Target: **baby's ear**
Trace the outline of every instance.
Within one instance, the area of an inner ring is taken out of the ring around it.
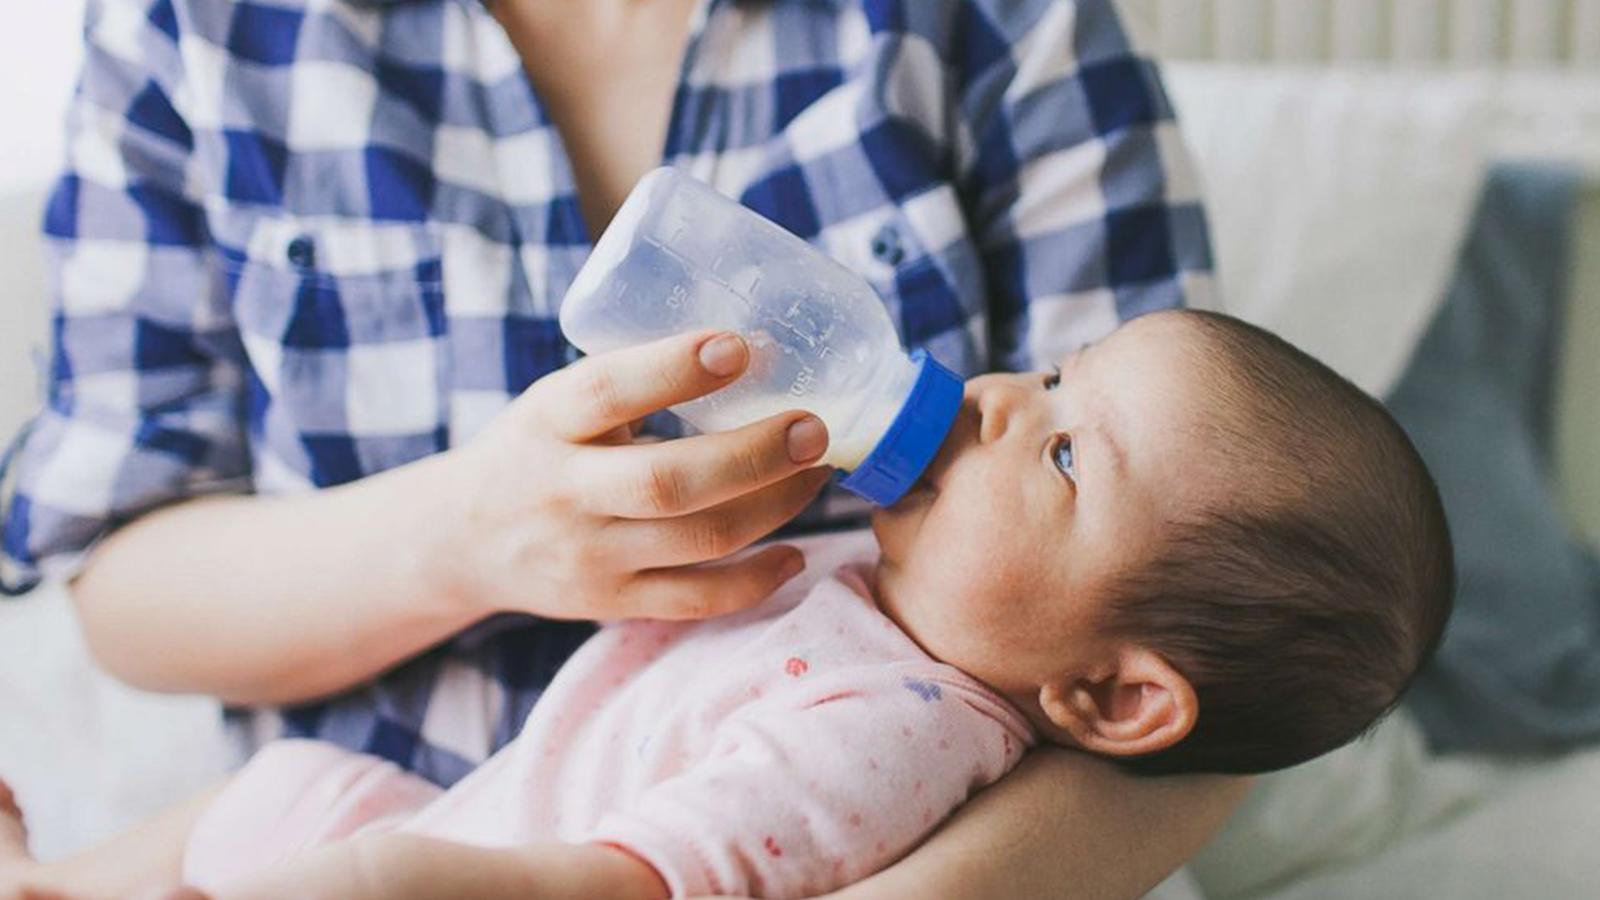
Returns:
[[[1110,663],[1095,672],[1067,674],[1041,688],[1039,699],[1043,714],[1077,746],[1093,753],[1109,756],[1137,756],[1156,752],[1177,744],[1192,731],[1198,715],[1197,698],[1191,682],[1160,655],[1146,648],[1132,646],[1121,649]]]

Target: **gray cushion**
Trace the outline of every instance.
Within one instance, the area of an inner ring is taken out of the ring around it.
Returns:
[[[1549,396],[1563,300],[1568,246],[1579,182],[1575,174],[1557,168],[1522,165],[1497,167],[1489,176],[1450,293],[1388,404],[1416,443],[1439,483],[1454,534],[1459,583],[1456,611],[1435,663],[1421,675],[1408,702],[1438,750],[1547,751],[1600,737],[1600,563],[1570,532],[1550,487]]]

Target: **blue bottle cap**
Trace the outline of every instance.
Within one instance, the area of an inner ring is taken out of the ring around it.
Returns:
[[[880,506],[891,506],[906,493],[932,461],[954,423],[963,399],[963,380],[919,348],[910,358],[918,365],[917,377],[903,405],[878,443],[858,467],[840,482],[846,489]]]

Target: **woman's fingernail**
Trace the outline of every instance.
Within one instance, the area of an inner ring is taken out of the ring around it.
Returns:
[[[714,377],[727,377],[738,373],[745,363],[746,349],[743,340],[733,334],[724,334],[713,338],[701,346],[699,353],[699,358],[704,369]]]
[[[786,558],[779,571],[780,580],[785,581],[789,580],[800,574],[806,568],[806,559],[802,552],[795,550]]]
[[[809,463],[821,456],[828,446],[828,436],[826,427],[819,419],[809,416],[798,420],[789,426],[786,439],[788,452],[792,460],[797,463]]]

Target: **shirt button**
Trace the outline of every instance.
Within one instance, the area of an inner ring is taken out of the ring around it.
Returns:
[[[288,243],[286,250],[286,256],[289,262],[294,266],[301,269],[309,269],[314,267],[316,262],[316,249],[314,241],[310,237],[301,235]]]
[[[891,266],[896,266],[903,261],[905,254],[899,231],[892,225],[885,225],[873,236],[871,244],[871,251],[874,258]]]

